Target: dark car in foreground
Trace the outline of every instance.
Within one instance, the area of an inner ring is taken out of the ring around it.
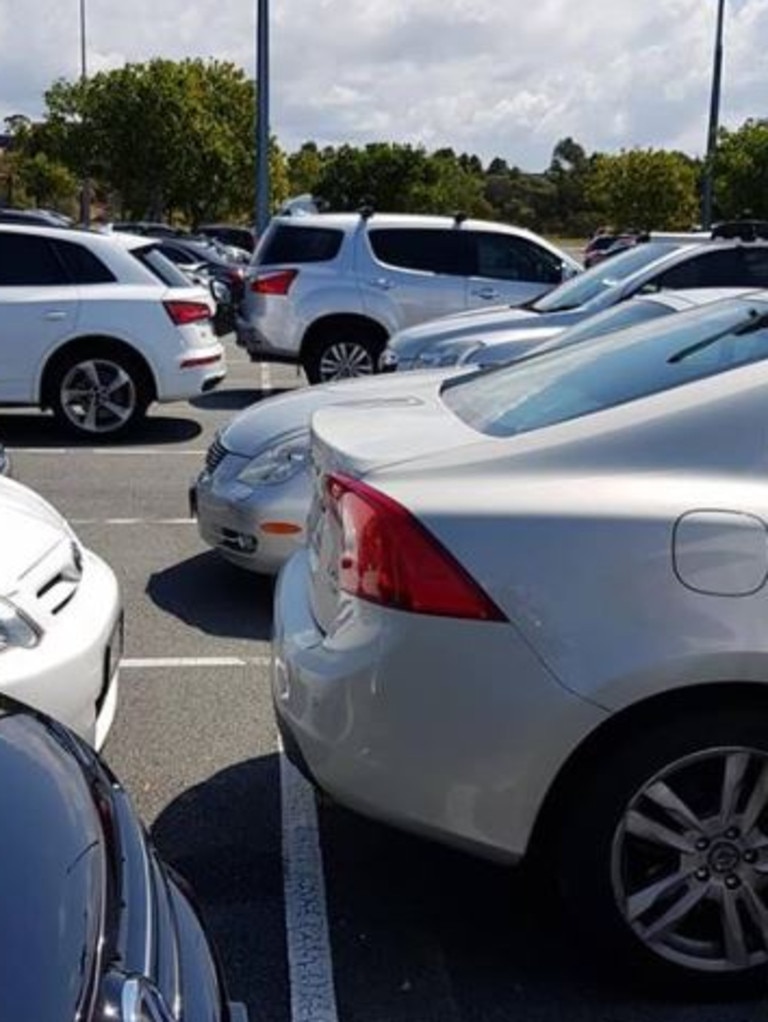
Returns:
[[[245,1022],[245,1009],[227,1002],[218,965],[186,886],[160,860],[144,831],[123,788],[93,750],[64,727],[6,697],[0,695],[0,818],[3,822],[0,849],[0,930],[4,952],[0,956],[1,1018],[41,1022]]]

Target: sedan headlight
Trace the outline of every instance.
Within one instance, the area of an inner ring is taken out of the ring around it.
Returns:
[[[474,339],[467,339],[424,349],[414,360],[413,368],[440,368],[464,363],[474,352],[479,350],[484,346],[481,341]]]
[[[15,647],[30,649],[40,642],[41,633],[33,623],[29,621],[13,603],[6,599],[0,597],[0,653]]]
[[[252,459],[236,478],[238,482],[251,486],[282,483],[296,475],[304,468],[309,456],[310,434],[308,429],[303,428],[282,435]]]

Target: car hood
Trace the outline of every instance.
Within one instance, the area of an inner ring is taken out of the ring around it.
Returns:
[[[427,348],[444,343],[476,338],[487,344],[498,333],[509,335],[510,331],[533,331],[541,329],[562,329],[578,321],[587,313],[577,309],[541,314],[523,309],[506,307],[502,310],[494,311],[489,310],[462,318],[434,320],[399,332],[393,336],[386,346],[388,350],[395,353],[399,361],[407,361],[414,358]]]
[[[20,578],[40,561],[52,549],[67,536],[75,536],[60,514],[41,497],[28,488],[10,479],[0,477],[0,595],[10,593]]]
[[[0,696],[0,815],[3,825],[0,877],[0,932],[4,935],[0,964],[3,1017],[49,1022],[88,1016],[82,1005],[94,972],[102,928],[106,858],[103,834],[86,776],[62,731]]]
[[[348,405],[362,404],[366,407],[370,422],[371,404],[396,399],[402,392],[407,394],[429,392],[445,380],[462,373],[461,369],[452,368],[441,370],[429,370],[408,374],[391,374],[347,380],[304,388],[258,402],[237,415],[222,433],[220,439],[225,448],[231,453],[246,457],[252,457],[283,435],[308,428],[313,414],[327,405],[341,404]]]

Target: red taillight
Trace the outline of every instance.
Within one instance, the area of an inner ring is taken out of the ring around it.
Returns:
[[[444,546],[404,508],[386,495],[362,482],[340,474],[327,477],[326,488],[331,508],[340,523],[342,538],[338,569],[340,589],[364,600],[415,613],[492,621],[506,621],[505,615]]]
[[[287,295],[293,282],[298,275],[298,270],[292,269],[272,272],[260,273],[250,284],[251,291],[257,294],[280,296]]]
[[[181,326],[209,319],[211,316],[211,312],[208,306],[204,303],[191,301],[173,300],[163,302],[165,308],[174,324]]]

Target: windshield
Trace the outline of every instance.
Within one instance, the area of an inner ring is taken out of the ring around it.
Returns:
[[[630,300],[593,315],[558,334],[547,343],[536,349],[541,352],[558,349],[618,331],[663,317],[677,311],[672,307],[657,301]]]
[[[579,307],[596,297],[617,282],[624,279],[664,255],[673,251],[680,246],[672,242],[649,241],[638,245],[599,264],[556,287],[529,306],[533,311],[542,313],[560,311]]]
[[[627,330],[620,335],[593,340],[567,349],[539,355],[521,363],[444,384],[441,393],[445,405],[471,427],[490,436],[509,437],[594,413],[768,357],[768,305],[735,299]]]

